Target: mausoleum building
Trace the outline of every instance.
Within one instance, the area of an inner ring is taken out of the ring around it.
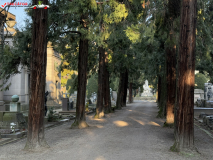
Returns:
[[[58,53],[54,50],[51,42],[48,42],[47,49],[47,59],[46,80],[46,86],[45,90],[49,92],[50,93],[48,97],[49,104],[61,104],[61,99],[60,101],[61,93],[61,74],[59,71],[59,66],[61,62],[61,54]],[[2,91],[1,94],[3,94],[3,101],[6,102],[12,101],[11,100],[12,95],[18,95],[19,97],[19,102],[26,104],[29,104],[30,81],[30,72],[27,67],[23,68],[20,64],[19,69],[22,73],[15,75],[9,79],[7,84],[11,82],[11,85],[7,91]],[[13,36],[14,36],[16,32],[14,28],[7,25],[7,30],[6,29],[5,27],[4,31],[4,35],[5,45],[13,46]],[[12,20],[15,21],[16,19],[15,15],[12,14],[8,12],[7,16]],[[9,33],[7,33],[8,29]]]

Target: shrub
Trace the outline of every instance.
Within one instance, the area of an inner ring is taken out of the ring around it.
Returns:
[[[207,83],[208,80],[204,74],[200,73],[199,73],[195,75],[195,89],[200,89],[204,90],[204,83]]]

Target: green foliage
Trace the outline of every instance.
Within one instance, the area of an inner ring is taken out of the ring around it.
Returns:
[[[118,93],[119,82],[119,78],[117,77],[111,77],[110,80],[110,88],[112,88],[112,91],[117,91]]]
[[[200,73],[199,73],[195,75],[195,89],[203,89],[204,91],[204,83],[207,83],[208,80],[204,74]]]
[[[70,92],[70,96],[72,93],[75,93],[73,92],[77,90],[78,82],[78,75],[74,74],[72,74],[70,79],[67,80],[66,89],[66,91],[67,89],[69,94]]]
[[[205,70],[209,75],[210,77],[210,82],[213,82],[213,66],[212,62],[213,58],[213,45],[212,47],[213,39],[213,34],[212,36],[213,28],[212,26],[213,22],[213,1],[203,0],[204,1],[198,0],[198,4],[197,9],[198,12],[197,17],[197,22],[196,41],[196,69],[200,71],[200,73],[204,73]]]
[[[96,74],[92,75],[88,80],[87,87],[87,92],[86,90],[87,94],[87,98],[89,98],[93,95],[91,94],[95,92],[97,93],[98,89],[98,75]]]

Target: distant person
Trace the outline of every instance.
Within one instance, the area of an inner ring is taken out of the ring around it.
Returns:
[[[45,93],[45,117],[47,113],[47,107],[46,103],[47,101],[47,97],[49,93],[48,91],[46,92]]]

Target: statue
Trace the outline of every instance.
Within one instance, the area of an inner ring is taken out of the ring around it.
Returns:
[[[146,80],[144,85],[143,86],[144,92],[146,93],[150,93],[151,90],[148,85],[148,80]]]
[[[151,94],[151,89],[148,84],[148,80],[146,80],[144,85],[143,86],[143,90],[144,88],[142,95],[140,96],[153,96],[152,92]]]

